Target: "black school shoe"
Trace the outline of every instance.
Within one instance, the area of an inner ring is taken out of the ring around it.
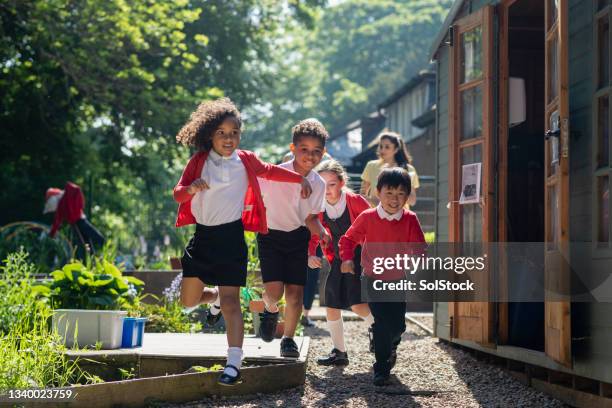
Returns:
[[[349,361],[347,352],[342,352],[335,348],[334,347],[327,357],[317,359],[317,364],[325,366],[345,366],[349,364]]]
[[[389,379],[390,375],[386,373],[375,372],[373,382],[375,386],[384,386],[389,384]]]
[[[271,342],[274,338],[278,321],[279,312],[272,313],[264,309],[264,312],[260,316],[260,325],[258,333],[262,340],[266,342]]]
[[[238,373],[236,376],[230,376],[230,375],[225,373],[225,372],[220,375],[217,382],[219,385],[226,386],[233,386],[242,383],[240,371],[237,367],[229,364],[225,366],[227,367],[232,368]]]
[[[303,327],[314,327],[315,325],[315,324],[310,318],[306,316],[302,316],[300,321]]]
[[[299,358],[299,350],[297,345],[292,338],[285,337],[281,341],[281,346],[280,344],[281,351],[280,353],[282,357],[293,358]]]
[[[388,361],[389,361],[390,369],[390,370],[393,369],[396,363],[397,359],[397,351],[394,347],[394,349],[392,349],[391,354]]]
[[[211,304],[207,312],[206,319],[206,321],[209,326],[214,326],[218,323],[221,318],[222,314],[220,308],[213,304]],[[212,308],[219,309],[219,312],[216,314],[212,314],[211,311]]]

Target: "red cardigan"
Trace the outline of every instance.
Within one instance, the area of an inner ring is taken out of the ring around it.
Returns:
[[[257,180],[258,176],[266,179],[283,182],[301,183],[303,177],[295,172],[270,164],[262,162],[253,152],[242,150],[237,150],[238,155],[244,165],[247,174],[248,182],[242,219],[245,230],[263,233],[268,233],[266,212],[259,184]],[[191,211],[191,202],[193,195],[188,193],[188,189],[192,182],[200,177],[209,152],[198,152],[190,159],[173,191],[174,198],[179,204],[176,226],[179,227],[197,223]]]
[[[359,214],[370,208],[370,205],[366,199],[360,195],[346,191],[346,201],[351,223],[352,224]],[[316,249],[319,244],[320,239],[318,235],[312,235],[309,244],[309,256],[316,256]],[[332,242],[330,241],[328,245],[323,249],[326,257],[330,263],[334,260],[334,251]],[[322,211],[318,216],[323,226],[331,237],[332,235],[328,225],[324,220],[323,213]]]

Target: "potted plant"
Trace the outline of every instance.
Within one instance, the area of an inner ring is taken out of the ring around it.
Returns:
[[[123,276],[120,270],[107,260],[100,260],[89,266],[79,262],[67,263],[62,269],[52,272],[52,281],[48,284],[50,305],[54,310],[52,326],[64,339],[66,345],[90,346],[101,344],[102,348],[111,349],[120,347],[122,342],[123,320],[127,313],[126,309],[132,308],[138,300],[138,294],[144,284],[141,280],[128,276]]]

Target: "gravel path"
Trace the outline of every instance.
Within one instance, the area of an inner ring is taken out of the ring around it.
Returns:
[[[321,367],[316,364],[316,358],[329,352],[331,344],[324,322],[318,321],[316,327],[307,329],[305,334],[312,337],[306,382],[305,386],[272,394],[261,394],[249,397],[210,399],[184,405],[163,405],[167,407],[381,407],[389,408],[408,407],[565,407],[562,403],[523,385],[499,368],[480,362],[467,353],[449,346],[427,335],[418,326],[407,323],[408,329],[398,350],[398,362],[392,373],[392,385],[385,387],[372,386],[372,371],[373,355],[367,351],[367,339],[365,323],[358,321],[344,323],[350,363],[345,369]]]

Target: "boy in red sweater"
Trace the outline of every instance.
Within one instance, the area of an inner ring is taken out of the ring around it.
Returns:
[[[384,251],[389,251],[389,247],[402,243],[417,243],[421,245],[426,242],[416,214],[404,208],[411,191],[410,176],[406,170],[397,167],[384,169],[379,175],[376,188],[380,202],[378,206],[361,213],[339,242],[339,252],[342,260],[341,273],[353,273],[354,267],[353,259],[356,245],[362,245],[362,265],[364,274],[372,277],[372,263],[366,245],[370,242],[374,248],[377,243],[390,243]],[[374,317],[373,332],[375,355],[376,361],[374,365],[374,384],[379,386],[388,384],[390,371],[395,364],[397,357],[396,350],[401,340],[401,336],[405,329],[405,320],[406,302],[378,302],[370,301],[369,306]],[[387,280],[398,280],[403,278],[402,271],[390,271],[381,278]]]

